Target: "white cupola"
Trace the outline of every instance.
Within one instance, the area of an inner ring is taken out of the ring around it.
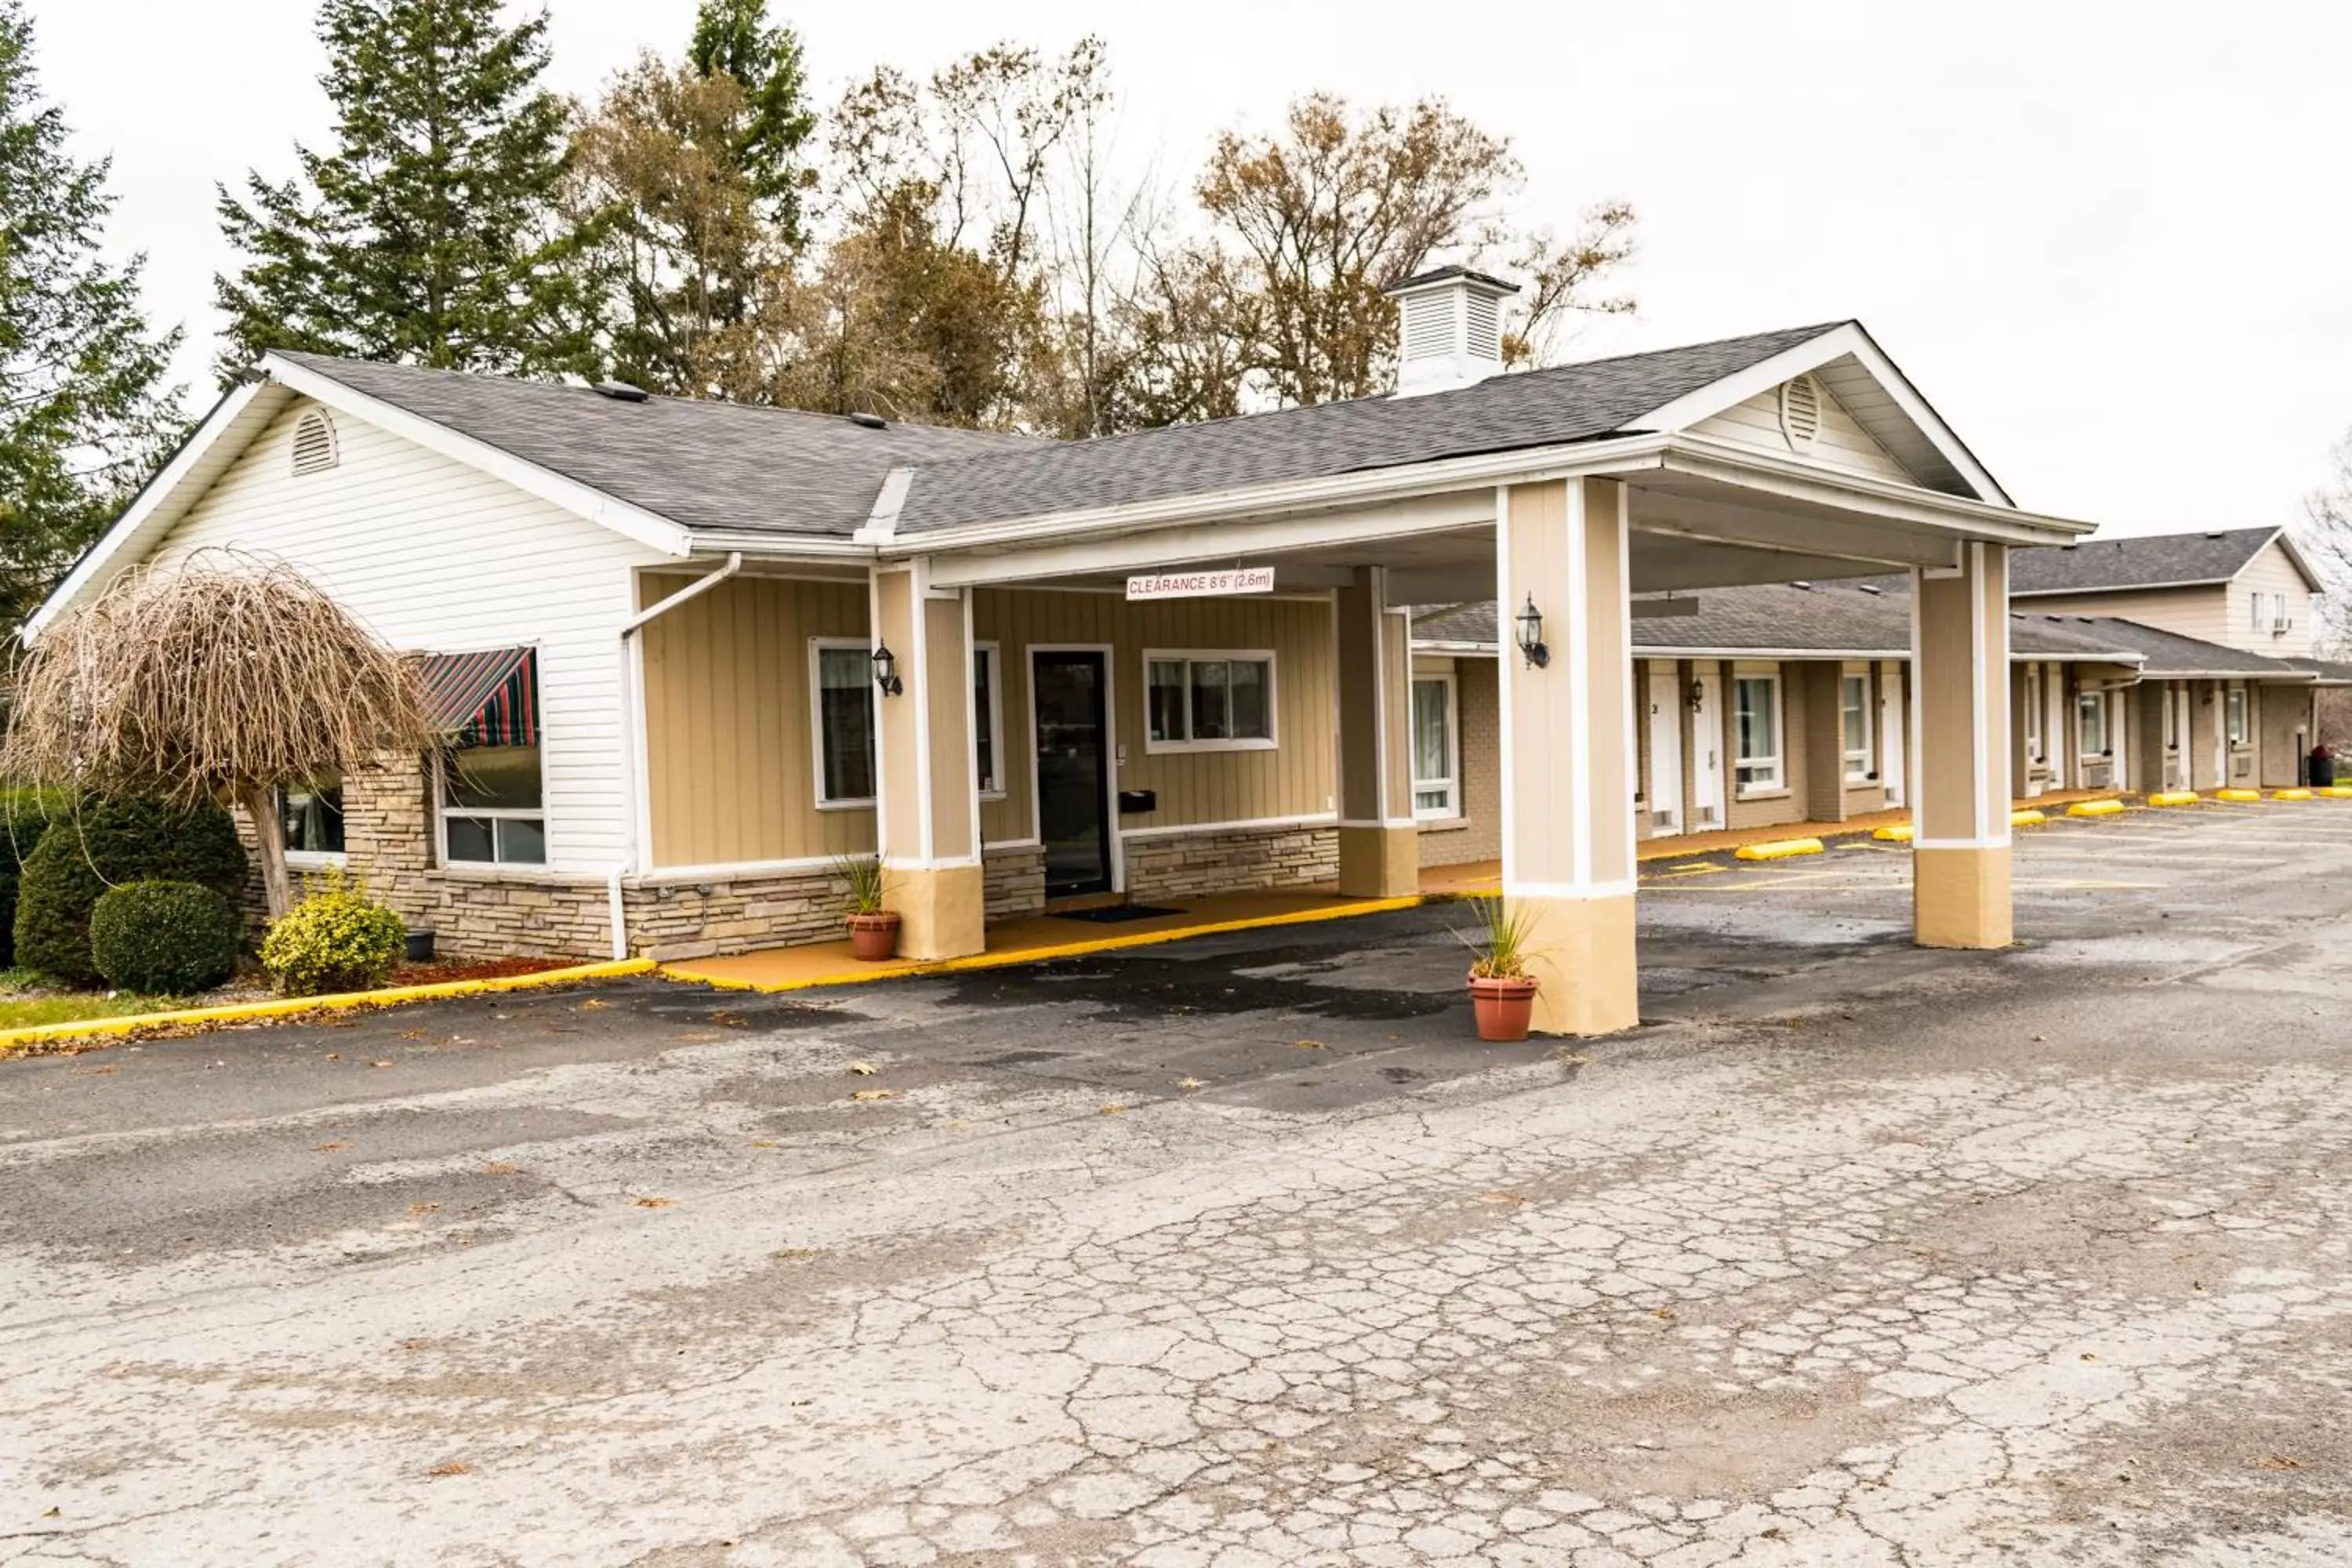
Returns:
[[[1454,264],[1424,272],[1389,286],[1383,293],[1397,303],[1400,319],[1399,365],[1395,395],[1404,396],[1462,388],[1503,372],[1501,302],[1518,292],[1517,286]]]

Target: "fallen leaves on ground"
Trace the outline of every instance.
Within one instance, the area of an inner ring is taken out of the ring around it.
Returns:
[[[385,1058],[371,1059],[368,1065],[374,1068],[384,1068],[394,1065],[392,1059]]]
[[[1507,1191],[1500,1190],[1491,1190],[1481,1194],[1481,1201],[1495,1205],[1516,1205],[1525,1201],[1520,1195]]]
[[[591,998],[579,1004],[580,1010],[600,1010],[604,1008],[609,1005],[602,1000]]]
[[[425,1037],[427,1032],[422,1028],[412,1028],[400,1031],[400,1037],[407,1039],[416,1039]]]
[[[863,1076],[874,1076],[878,1070],[873,1064],[864,1061],[854,1061],[847,1064],[846,1070],[853,1075]]]
[[[435,1478],[442,1478],[460,1476],[470,1473],[470,1466],[459,1461],[451,1461],[434,1467],[428,1471],[428,1475]]]
[[[348,1140],[338,1140],[325,1142],[313,1146],[311,1152],[338,1152],[349,1149],[352,1145]]]
[[[1303,1039],[1295,1042],[1295,1048],[1305,1050],[1322,1050],[1328,1048],[1322,1042],[1309,1039]]]
[[[864,1089],[852,1091],[851,1099],[856,1101],[865,1101],[886,1100],[895,1098],[895,1091],[885,1089]]]
[[[790,1261],[805,1259],[816,1256],[818,1249],[813,1247],[797,1247],[780,1249],[771,1254],[773,1259]]]
[[[2262,1461],[2263,1468],[2275,1469],[2299,1469],[2304,1468],[2303,1462],[2297,1459],[2279,1455],[2270,1455]]]
[[[1177,1079],[1174,1086],[1182,1089],[1192,1090],[1205,1087],[1204,1081],[1192,1076]]]
[[[1120,1115],[1124,1113],[1126,1109],[1122,1104],[1113,1103],[1105,1105],[1100,1108],[1099,1114],[1109,1116]]]
[[[412,1214],[425,1214],[437,1211],[441,1205],[436,1202],[415,1202],[408,1205],[408,1212]]]
[[[325,1060],[331,1061],[341,1060],[340,1052],[327,1052],[324,1058]]]
[[[777,1141],[772,1140],[753,1140],[751,1146],[755,1148],[773,1148],[779,1146]]]
[[[666,1197],[647,1196],[635,1199],[636,1206],[650,1208],[661,1208],[672,1206],[674,1201]]]
[[[101,1076],[118,1072],[118,1067],[110,1065],[83,1069],[75,1069],[75,1076]]]
[[[494,1162],[485,1165],[483,1173],[488,1175],[509,1175],[518,1173],[519,1166],[511,1162]]]
[[[709,1022],[732,1028],[749,1027],[750,1021],[740,1014],[724,1010],[715,1010],[708,1015]]]

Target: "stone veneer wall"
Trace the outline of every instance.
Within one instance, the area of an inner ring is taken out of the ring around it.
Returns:
[[[1034,914],[1042,910],[1045,902],[1045,860],[1042,846],[987,850],[984,855],[984,918],[992,921]]]
[[[1135,899],[1189,897],[1213,892],[1299,887],[1332,881],[1338,877],[1337,832],[1328,825],[1246,828],[1123,841],[1127,894]]]

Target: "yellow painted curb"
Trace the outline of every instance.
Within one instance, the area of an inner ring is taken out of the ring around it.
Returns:
[[[2149,795],[2146,798],[2146,805],[2157,807],[2172,807],[2198,804],[2201,797],[2193,791],[2161,792]]]
[[[1895,843],[1910,843],[1914,837],[1916,830],[1914,825],[1903,824],[1880,827],[1872,834],[1873,838],[1878,841]]]
[[[1822,853],[1824,846],[1817,837],[1764,842],[1742,846],[1735,851],[1735,858],[1749,861],[1771,860]]]
[[[2314,792],[2319,797],[2336,799],[2352,799],[2352,785],[2318,786]]]
[[[2010,820],[2012,826],[2040,826],[2047,821],[2046,815],[2038,807],[2012,810]]]
[[[2126,809],[2121,801],[2109,798],[2078,802],[2069,806],[2066,814],[2069,817],[2084,818],[2107,816],[2121,814]]]
[[[2258,790],[2237,788],[2224,788],[2215,791],[2213,799],[2234,803],[2258,803],[2263,798]]]
[[[2273,791],[2272,798],[2278,801],[2305,801],[2315,798],[2315,793],[2311,788],[2296,787],[2280,789]]]
[[[1167,930],[908,964],[862,966],[856,970],[771,983],[699,972],[689,963],[663,965],[659,971],[665,977],[724,989],[772,994],[998,968],[1155,944],[1193,937],[1307,923],[1400,910],[1479,894],[1436,894],[1365,900],[1337,907],[1209,922]]]
[[[244,1022],[315,1013],[391,1006],[411,1002],[516,990],[645,973],[656,967],[649,959],[635,959],[565,967],[524,974],[304,997],[278,998],[267,1001],[58,1023],[0,1031],[0,1051],[25,1045],[66,1038],[124,1035],[152,1028]]]

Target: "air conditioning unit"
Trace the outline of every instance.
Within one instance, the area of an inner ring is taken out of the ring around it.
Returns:
[[[2280,636],[2291,630],[2295,623],[2290,615],[2281,614],[2273,618],[2270,628],[2273,636]]]

